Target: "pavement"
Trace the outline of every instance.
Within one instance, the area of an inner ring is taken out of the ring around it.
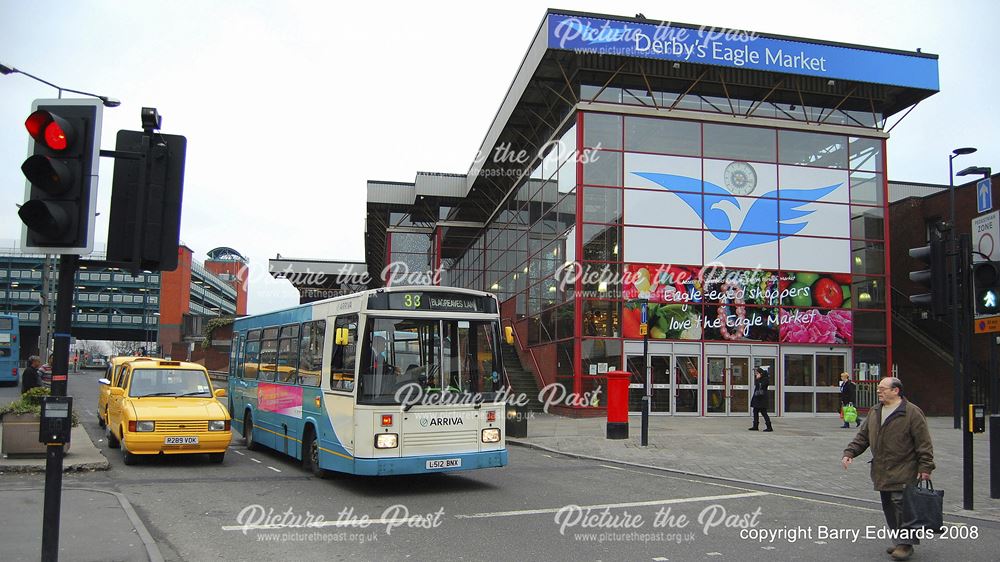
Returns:
[[[64,478],[60,505],[59,559],[67,561],[162,561],[163,557],[151,535],[125,495],[115,491],[87,486],[74,486]],[[0,560],[37,560],[41,555],[44,488],[38,486],[38,473],[45,473],[46,458],[41,457],[0,457],[0,526],[4,539]],[[64,456],[64,472],[77,474],[108,470],[111,464],[94,443],[81,423],[72,429],[70,450]],[[16,390],[4,389],[4,402],[16,395]],[[96,533],[100,540],[94,540]]]
[[[577,457],[751,484],[822,494],[876,504],[879,500],[869,477],[870,450],[863,455],[846,471],[840,465],[843,451],[856,434],[856,428],[841,429],[842,421],[836,417],[772,417],[774,433],[746,431],[751,424],[749,417],[707,417],[651,416],[647,447],[640,446],[641,416],[630,416],[628,440],[606,440],[606,420],[602,418],[575,419],[538,413],[529,416],[527,439],[507,438],[508,443]],[[974,511],[963,510],[963,475],[962,432],[953,428],[952,417],[928,418],[937,468],[931,476],[935,488],[944,490],[944,512],[1000,522],[1000,499],[989,498],[989,433],[974,435]]]

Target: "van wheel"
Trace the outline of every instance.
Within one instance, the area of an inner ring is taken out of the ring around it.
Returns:
[[[120,442],[113,432],[110,426],[107,426],[107,431],[106,431],[108,446],[112,449],[116,449],[121,446]]]
[[[121,446],[123,463],[130,466],[136,464],[138,456],[128,451],[127,446]]]
[[[219,464],[223,463],[225,455],[225,451],[220,453],[209,453],[209,461],[212,463]]]
[[[249,412],[245,414],[244,420],[243,435],[246,446],[248,450],[255,451],[260,450],[260,446],[255,442],[253,435],[253,421],[252,416]]]

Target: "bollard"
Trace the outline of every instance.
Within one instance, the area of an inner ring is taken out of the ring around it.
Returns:
[[[607,375],[608,396],[607,401],[607,420],[606,439],[628,439],[628,391],[630,375],[627,371],[610,371]]]

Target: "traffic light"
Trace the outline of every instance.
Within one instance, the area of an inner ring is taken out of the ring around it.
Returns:
[[[946,259],[943,240],[935,236],[927,246],[909,249],[909,254],[912,258],[923,261],[930,268],[912,271],[909,275],[910,280],[929,289],[929,293],[914,294],[909,297],[911,303],[925,308],[929,308],[934,316],[942,317],[946,315],[949,304]]]
[[[117,135],[116,150],[145,155],[139,159],[117,159],[113,176],[107,260],[133,264],[137,269],[153,271],[170,271],[176,269],[179,238],[186,149],[186,137],[151,131],[145,132],[122,130]]]
[[[22,250],[30,253],[75,254],[89,254],[93,248],[94,219],[96,211],[97,179],[100,148],[99,144],[103,107],[101,100],[73,99],[38,99],[32,103],[32,112],[24,123],[30,136],[28,157],[20,167],[26,178],[26,201],[17,212],[23,223],[21,239]]]
[[[994,261],[989,261],[973,264],[973,291],[975,306],[975,314],[979,316],[1000,314],[1000,307],[997,302],[1000,298],[1000,262]]]

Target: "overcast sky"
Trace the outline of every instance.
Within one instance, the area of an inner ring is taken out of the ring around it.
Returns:
[[[268,257],[364,260],[363,235],[367,179],[412,181],[416,171],[466,172],[543,17],[546,2],[486,3],[464,2],[217,2],[207,1],[129,2],[0,0],[0,61],[62,86],[119,98],[122,106],[105,110],[102,148],[113,148],[117,129],[138,129],[141,106],[157,107],[163,117],[163,132],[187,136],[188,146],[181,239],[204,261],[207,250],[230,245],[251,259],[250,313],[296,304],[297,294],[285,281],[273,281],[266,274]],[[892,131],[888,157],[890,179],[947,184],[947,155],[955,146],[978,146],[979,153],[959,159],[960,167],[975,164],[1000,168],[999,120],[995,98],[1000,86],[995,64],[1000,51],[987,25],[1000,20],[1000,3],[988,0],[927,1],[747,2],[605,2],[579,0],[550,7],[630,16],[640,12],[649,18],[932,53],[940,55],[941,92],[922,103]],[[19,168],[26,155],[27,136],[22,125],[34,98],[55,97],[55,91],[22,75],[0,76],[0,241],[18,239],[21,226],[14,205],[24,200],[24,181]],[[102,158],[97,241],[106,241],[112,162]]]

